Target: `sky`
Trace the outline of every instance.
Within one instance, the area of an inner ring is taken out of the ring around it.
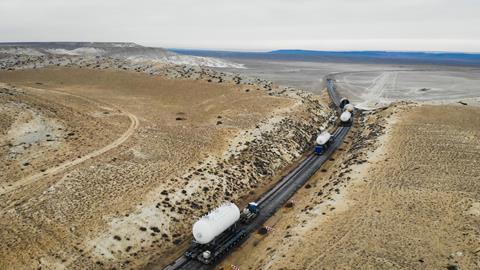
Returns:
[[[0,42],[37,41],[94,41],[103,42],[116,41],[135,42],[143,45],[173,48],[185,48],[260,51],[279,49],[346,50],[438,51],[480,52],[480,0],[294,0],[103,0],[0,0]]]

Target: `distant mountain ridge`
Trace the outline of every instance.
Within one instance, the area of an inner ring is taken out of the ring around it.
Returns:
[[[326,51],[304,50],[277,50],[268,52],[270,54],[294,54],[313,55],[346,56],[354,57],[355,56],[373,57],[392,58],[403,58],[407,57],[418,58],[440,58],[471,59],[480,59],[480,53],[472,53],[450,52],[413,52],[391,51]]]
[[[0,54],[15,55],[27,55],[31,56],[54,55],[77,56],[93,57],[100,56],[122,59],[127,59],[133,61],[148,61],[165,63],[197,66],[220,67],[226,67],[243,68],[243,65],[237,64],[229,61],[207,57],[181,55],[163,48],[155,47],[146,47],[135,43],[123,42],[10,42],[8,43],[0,43]]]
[[[0,42],[0,47],[17,47],[40,48],[54,48],[69,49],[73,49],[85,47],[103,48],[120,47],[130,47],[128,48],[137,47],[144,47],[135,43],[127,42]]]
[[[407,64],[433,64],[446,65],[469,66],[480,66],[480,53],[440,52],[405,52],[383,51],[326,51],[304,50],[288,49],[265,52],[253,52],[194,50],[169,49],[172,51],[182,54],[211,57],[232,58],[248,58],[257,59],[276,60],[322,62],[353,62],[374,63]]]

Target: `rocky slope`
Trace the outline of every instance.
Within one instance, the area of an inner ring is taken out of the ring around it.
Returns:
[[[5,91],[17,91],[27,84],[36,87],[86,92],[88,97],[102,103],[113,103],[142,117],[140,126],[131,140],[123,147],[75,169],[59,179],[53,178],[46,182],[37,184],[37,190],[48,190],[39,194],[26,195],[15,208],[2,212],[2,225],[11,228],[0,236],[5,244],[0,249],[0,261],[8,263],[0,266],[58,268],[75,266],[88,269],[121,268],[139,268],[153,261],[160,265],[168,264],[191,240],[191,225],[196,219],[225,200],[233,201],[241,206],[280,177],[283,170],[311,148],[314,137],[321,128],[330,128],[335,122],[335,113],[318,97],[293,89],[278,88],[269,81],[216,72],[202,67],[162,64],[107,57],[89,57],[58,55],[7,55],[0,64],[5,71],[1,76],[5,80],[20,85],[16,90],[8,85]],[[139,86],[157,77],[170,78],[142,88],[129,88],[128,83],[133,81],[132,86]],[[150,102],[166,100],[186,89],[188,95],[176,98],[169,104]],[[93,81],[108,78],[104,82],[98,82],[100,91],[89,90]],[[220,101],[225,99],[225,103],[218,113],[210,115]],[[191,98],[203,91],[209,95],[196,101]],[[194,147],[199,143],[207,142],[215,147],[215,152],[206,146]],[[197,111],[188,111],[200,101],[202,107]],[[27,244],[31,232],[35,232],[36,239]],[[83,77],[88,82],[86,86],[77,86]],[[153,110],[172,107],[173,111]],[[188,120],[196,116],[209,119]],[[158,96],[163,86],[165,90],[164,95]],[[180,81],[184,86],[173,89]],[[119,84],[108,86],[112,81]],[[32,71],[44,67],[52,68]],[[143,102],[139,107],[134,103]]]
[[[0,43],[0,55],[10,55],[17,56],[21,55],[30,57],[37,56],[68,56],[91,57],[106,57],[124,60],[129,60],[134,62],[145,61],[149,61],[153,63],[176,64],[184,64],[196,66],[220,67],[243,68],[243,65],[234,63],[226,60],[209,57],[205,57],[181,55],[162,48],[150,47],[146,47],[133,43],[98,43],[76,42],[62,42],[58,43]]]

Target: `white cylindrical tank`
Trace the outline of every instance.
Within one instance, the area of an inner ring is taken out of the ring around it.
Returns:
[[[323,132],[319,135],[318,136],[316,140],[316,144],[319,145],[323,145],[329,141],[331,137],[331,134],[329,132],[325,131],[326,132]]]
[[[349,111],[345,111],[341,114],[340,119],[343,122],[347,122],[349,121],[351,117],[351,113]]]
[[[236,222],[240,217],[240,210],[234,203],[228,202],[213,210],[207,215],[199,219],[193,226],[193,235],[196,241],[201,244],[205,244],[210,242],[217,236],[219,235]]]
[[[352,113],[354,110],[354,106],[352,104],[349,104],[345,105],[344,109],[349,112]]]

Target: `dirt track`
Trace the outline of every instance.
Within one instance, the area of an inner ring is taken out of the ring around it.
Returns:
[[[2,185],[15,187],[0,196],[0,203],[7,211],[0,211],[0,226],[7,229],[0,231],[0,268],[11,269],[40,267],[49,269],[74,266],[85,269],[126,268],[138,269],[152,261],[157,265],[168,264],[191,240],[191,223],[198,217],[225,200],[231,200],[243,205],[255,190],[266,188],[283,166],[292,162],[303,153],[320,125],[329,125],[330,112],[317,98],[305,93],[265,89],[250,82],[246,84],[235,82],[220,83],[223,77],[212,80],[174,80],[137,72],[72,68],[54,68],[0,72],[0,80],[9,86],[0,89],[0,101],[8,109],[0,111],[0,124],[9,131],[1,137],[0,157],[6,161],[3,167],[9,174],[0,178]],[[42,125],[49,124],[47,130],[30,129],[31,123],[34,119]],[[33,141],[14,143],[17,133]]]
[[[340,73],[335,75],[339,91],[344,95],[350,98],[358,107],[367,108],[377,108],[395,101],[404,100],[437,102],[454,101],[458,101],[462,100],[468,103],[474,102],[478,104],[479,99],[478,78],[478,70],[474,69],[459,69],[443,70],[425,67],[425,69],[407,70],[370,71],[348,72]]]
[[[79,158],[69,161],[67,161],[54,167],[49,168],[42,172],[37,174],[31,175],[15,182],[7,186],[2,187],[0,191],[0,195],[10,192],[18,188],[29,184],[36,181],[42,177],[46,177],[53,176],[90,159],[98,156],[104,153],[117,147],[129,139],[139,125],[139,121],[136,116],[126,111],[122,110],[117,106],[113,106],[117,108],[122,114],[127,115],[131,122],[130,125],[126,131],[117,139],[106,146],[89,153]],[[78,98],[83,99],[89,102],[98,103],[97,101],[94,101],[85,97],[69,93],[63,92],[56,90],[47,90],[41,89],[41,91],[48,91]],[[30,86],[24,89],[32,89]],[[109,106],[112,106],[110,103]]]

